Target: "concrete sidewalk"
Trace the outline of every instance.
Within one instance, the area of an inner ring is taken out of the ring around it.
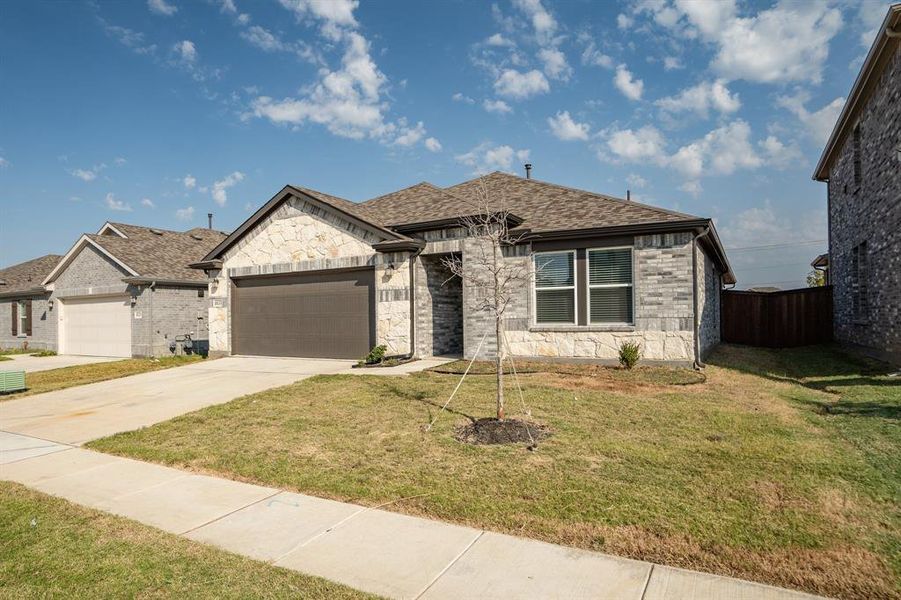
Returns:
[[[13,360],[0,362],[0,370],[22,370],[28,373],[50,370],[67,367],[125,360],[124,358],[114,357],[105,357],[70,355],[61,355],[41,357],[22,354],[7,356]]]
[[[0,432],[0,477],[90,507],[121,515],[179,535],[290,569],[336,581],[361,590],[393,598],[453,599],[460,598],[601,598],[656,600],[724,598],[747,600],[802,600],[813,596],[758,584],[629,560],[380,510],[216,478],[103,454],[22,435]]]

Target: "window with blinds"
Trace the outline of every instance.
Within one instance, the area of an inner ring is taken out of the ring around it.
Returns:
[[[589,323],[616,323],[631,324],[633,320],[633,265],[631,248],[588,250],[588,263]]]
[[[575,278],[575,252],[571,251],[538,253],[534,254],[535,280],[535,292],[536,324],[575,324],[576,319],[575,296],[576,283]]]

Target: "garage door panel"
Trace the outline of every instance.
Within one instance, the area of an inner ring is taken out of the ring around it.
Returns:
[[[65,299],[62,304],[62,352],[69,354],[99,356],[110,356],[131,357],[131,311],[130,298],[126,296],[119,297],[89,298],[75,298]]]
[[[374,321],[372,310],[374,303],[374,272],[370,269],[361,271],[309,273],[302,275],[259,277],[235,280],[232,304],[232,325],[233,351],[238,354],[332,358],[359,358],[370,351],[374,337]]]

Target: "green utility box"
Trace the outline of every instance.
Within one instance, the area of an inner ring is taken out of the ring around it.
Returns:
[[[24,390],[26,388],[25,383],[25,371],[0,371],[0,393],[6,393]]]

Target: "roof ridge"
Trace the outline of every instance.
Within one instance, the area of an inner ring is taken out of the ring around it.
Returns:
[[[611,201],[630,206],[639,206],[647,209],[685,218],[698,218],[697,216],[631,200],[619,198],[597,192],[549,182],[543,180],[532,178],[523,178],[513,174],[497,170],[485,175],[461,182],[449,187],[455,187],[476,181],[484,177],[499,175],[502,176],[516,178],[520,181],[564,189],[574,192],[588,194],[602,198]]]
[[[436,190],[442,191],[445,189],[424,180],[417,183],[371,198],[360,203],[361,205],[365,205],[399,193],[422,186],[427,186]]]

